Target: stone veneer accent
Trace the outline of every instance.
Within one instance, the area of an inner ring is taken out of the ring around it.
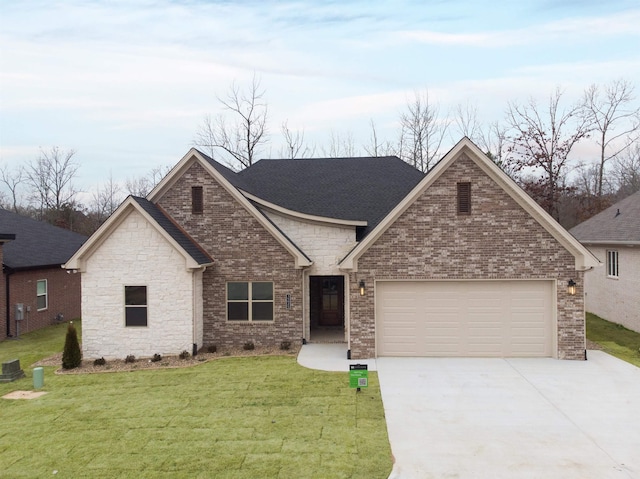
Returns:
[[[212,256],[215,263],[203,273],[203,340],[205,345],[215,345],[219,347],[238,347],[251,340],[256,346],[279,346],[282,341],[301,341],[303,336],[302,321],[302,269],[296,269],[293,256],[273,237],[271,233],[198,163],[193,163],[185,172],[157,202],[167,213]],[[226,317],[226,285],[227,281],[274,281],[274,322],[227,322]],[[192,214],[191,209],[191,186],[203,186],[204,210],[202,214]],[[286,309],[286,294],[291,294],[291,309]]]
[[[358,271],[350,274],[350,349],[354,360],[375,357],[375,280],[390,279],[419,280],[450,279],[557,279],[557,357],[561,359],[585,359],[585,331],[583,289],[583,273],[575,271],[574,257],[567,251],[499,186],[478,167],[464,152],[451,165],[382,235],[358,260]],[[456,215],[456,182],[472,182],[472,215]],[[578,292],[574,297],[567,294],[566,285],[570,277],[576,281]],[[365,297],[359,295],[358,284],[361,279],[368,285]]]
[[[591,312],[609,321],[615,322],[640,333],[640,248],[623,245],[597,246],[587,245],[592,253],[602,262],[603,266],[585,273],[586,310]],[[611,278],[607,276],[607,268],[606,263],[608,250],[618,251],[618,261],[619,267],[618,278]]]
[[[149,357],[156,353],[164,355],[176,355],[185,350],[191,352],[194,341],[193,320],[193,302],[194,274],[186,269],[184,258],[138,211],[133,210],[92,255],[87,258],[86,272],[82,273],[82,289],[83,331],[82,346],[84,360],[103,356],[107,359],[124,358],[130,354],[141,357]],[[147,285],[148,317],[147,327],[125,327],[124,290],[125,285]]]

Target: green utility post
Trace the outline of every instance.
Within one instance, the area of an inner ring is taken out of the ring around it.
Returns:
[[[42,367],[37,367],[33,369],[33,383],[34,389],[39,389],[43,387],[44,383],[44,368]]]

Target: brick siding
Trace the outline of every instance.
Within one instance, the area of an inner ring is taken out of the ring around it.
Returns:
[[[180,226],[190,235],[214,258],[215,263],[203,273],[203,340],[205,345],[215,345],[219,347],[240,347],[246,342],[252,342],[257,346],[278,346],[283,341],[301,341],[303,335],[302,326],[302,270],[296,269],[293,256],[241,205],[198,163],[194,163],[159,200],[158,204],[167,211]],[[226,317],[226,285],[227,281],[274,281],[274,321],[262,323],[242,322],[227,322]],[[204,209],[202,214],[192,214],[191,201],[191,186],[203,186]],[[291,294],[291,309],[286,309],[286,294]]]
[[[553,279],[557,280],[557,357],[563,359],[584,359],[585,333],[583,290],[583,273],[575,271],[574,257],[563,247],[465,154],[461,155],[394,223],[359,259],[357,273],[350,273],[350,348],[354,359],[375,357],[375,280],[388,279]],[[456,215],[456,182],[471,182],[471,215]],[[577,295],[569,296],[565,288],[570,278],[577,282]],[[363,297],[359,295],[358,284],[361,279],[367,283],[367,294]]]

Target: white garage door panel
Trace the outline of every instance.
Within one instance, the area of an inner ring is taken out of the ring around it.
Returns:
[[[376,327],[377,355],[382,356],[476,356],[493,357],[524,356],[552,356],[552,281],[445,281],[440,282],[378,282],[376,288]]]

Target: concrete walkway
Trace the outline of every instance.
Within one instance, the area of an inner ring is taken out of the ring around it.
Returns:
[[[549,359],[392,358],[380,358],[367,361],[377,366],[391,447],[396,461],[390,479],[463,478],[485,478],[640,479],[640,369],[599,351],[589,351],[589,361],[564,361]],[[313,344],[303,346],[299,358],[299,364],[325,370],[348,371],[349,360],[338,358],[338,346],[346,353],[346,346]]]

